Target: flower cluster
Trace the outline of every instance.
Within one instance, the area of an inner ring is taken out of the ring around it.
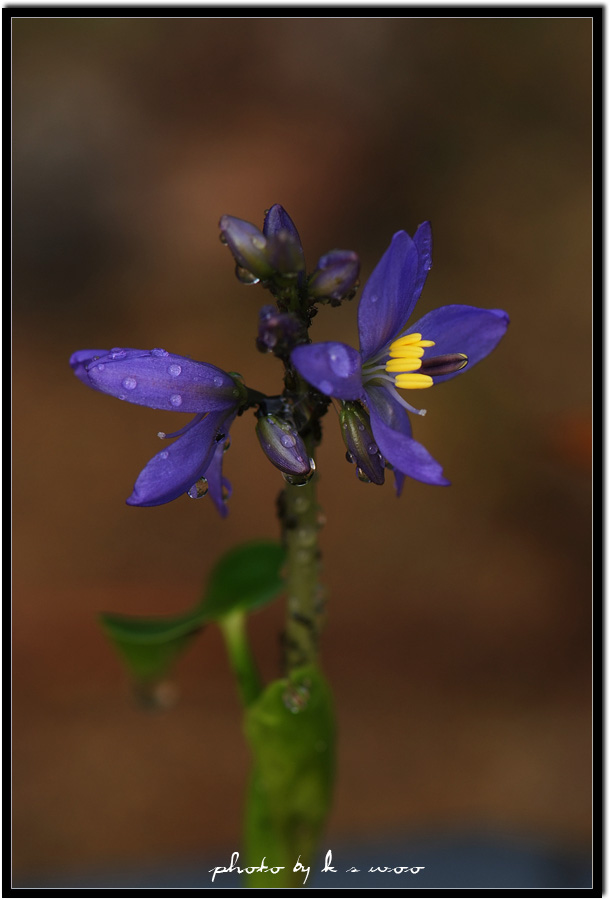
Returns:
[[[182,430],[158,436],[175,440],[151,459],[138,477],[127,503],[136,506],[153,506],[170,502],[185,493],[194,498],[209,494],[221,515],[226,515],[230,484],[222,475],[222,462],[234,418],[250,407],[257,407],[256,433],[264,453],[291,484],[304,484],[316,469],[303,438],[311,425],[312,409],[326,411],[329,397],[341,401],[340,422],[349,462],[354,462],[360,480],[383,484],[386,469],[393,470],[399,495],[406,476],[434,485],[448,485],[439,463],[412,436],[409,412],[420,416],[426,412],[411,405],[399,391],[420,390],[450,379],[484,358],[499,343],[509,323],[506,312],[453,304],[432,311],[408,326],[431,265],[431,235],[429,222],[419,226],[412,240],[405,231],[397,232],[364,288],[358,310],[359,350],[340,342],[309,343],[307,327],[318,303],[336,304],[354,295],[359,275],[359,259],[352,251],[334,250],[320,258],[314,271],[308,276],[301,241],[293,221],[281,206],[275,204],[266,214],[262,231],[246,221],[225,215],[220,221],[221,237],[235,257],[238,278],[246,283],[262,282],[273,294],[278,304],[261,309],[257,346],[282,358],[287,370],[285,393],[273,399],[248,388],[235,373],[157,348],[150,351],[122,348],[77,351],[69,360],[75,374],[88,387],[129,402],[157,409],[193,413],[194,417]],[[302,397],[295,393],[293,372],[304,378]],[[323,402],[312,407],[312,396]]]

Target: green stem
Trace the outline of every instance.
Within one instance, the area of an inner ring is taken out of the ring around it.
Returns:
[[[248,641],[246,629],[246,614],[240,611],[235,611],[219,621],[231,666],[236,676],[239,694],[244,706],[249,706],[261,693],[261,686],[260,677]]]
[[[287,485],[283,492],[282,508],[283,534],[287,552],[286,581],[287,607],[287,620],[284,636],[286,669],[288,673],[301,666],[316,662],[321,621],[320,590],[318,583],[319,562],[318,533],[320,525],[320,509],[316,501],[317,473],[303,486]],[[315,442],[309,435],[304,439],[309,453],[313,459]]]

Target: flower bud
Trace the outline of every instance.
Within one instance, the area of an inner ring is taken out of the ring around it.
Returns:
[[[220,220],[219,225],[221,233],[221,240],[228,245],[237,263],[238,267],[255,276],[252,282],[256,280],[268,280],[273,274],[274,268],[270,261],[267,237],[251,223],[225,214]]]
[[[275,306],[269,305],[262,307],[259,314],[259,328],[256,343],[258,349],[262,352],[273,352],[277,355],[287,355],[294,346],[297,338],[302,329],[302,325],[292,314],[279,312]]]
[[[282,274],[297,274],[305,269],[305,261],[300,236],[292,220],[285,210],[278,204],[274,204],[266,213],[262,232],[268,241],[268,257],[275,270]]]
[[[319,259],[318,267],[311,277],[309,284],[309,296],[314,299],[322,299],[339,300],[347,298],[356,289],[360,266],[360,262],[356,253],[352,251],[334,250]]]
[[[385,476],[383,459],[376,444],[371,428],[369,415],[359,403],[344,402],[340,414],[341,432],[346,448],[348,461],[356,463],[358,477],[363,481],[372,482],[376,484],[383,484]]]
[[[263,450],[271,462],[286,475],[307,475],[310,471],[311,465],[305,445],[298,433],[290,424],[274,415],[267,415],[259,418],[256,427],[256,433]]]

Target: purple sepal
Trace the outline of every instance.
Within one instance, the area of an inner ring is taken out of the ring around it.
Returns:
[[[354,251],[334,250],[319,259],[317,268],[309,282],[309,296],[314,299],[330,298],[336,300],[341,300],[353,292],[357,284],[360,268],[360,261],[358,256]]]
[[[384,483],[385,477],[385,471],[382,458],[372,432],[369,415],[359,403],[349,403],[343,403],[340,415],[341,434],[349,455],[350,459],[369,481],[380,485]]]
[[[488,355],[497,345],[507,330],[509,319],[507,313],[501,310],[490,310],[464,305],[448,305],[431,311],[410,326],[411,333],[421,333],[423,338],[435,341],[435,346],[426,348],[423,359],[442,356],[446,354],[462,353],[467,355],[468,363],[466,367],[450,374],[433,377],[435,383],[446,381],[468,370],[475,364]]]
[[[337,342],[323,342],[310,345],[298,346],[291,354],[292,362],[302,376],[324,394],[346,400],[356,400],[362,396],[361,356],[356,350],[345,344]]]
[[[373,387],[369,386],[366,391],[373,434],[381,453],[397,470],[414,479],[433,485],[445,486],[451,483],[442,475],[442,467],[431,455],[423,445],[413,439],[408,414],[384,387]]]
[[[362,358],[366,361],[372,357],[402,331],[414,307],[416,290],[419,283],[420,258],[417,246],[405,231],[400,231],[393,236],[392,241],[364,287],[358,310],[358,325]],[[426,267],[422,262],[422,271]]]
[[[204,476],[217,448],[216,441],[219,434],[223,434],[223,425],[227,418],[226,412],[214,412],[204,417],[171,444],[163,449],[152,458],[139,475],[132,494],[126,501],[128,505],[149,507],[168,503],[189,490],[198,480]]]
[[[256,433],[264,453],[276,468],[288,475],[303,475],[309,473],[311,469],[308,452],[301,437],[291,424],[272,414],[258,418],[256,426]]]
[[[151,408],[190,413],[206,412],[238,406],[240,393],[237,384],[227,373],[213,365],[196,361],[161,350],[145,351],[128,349],[114,351],[88,364],[87,371],[88,379],[96,389],[126,401]]]

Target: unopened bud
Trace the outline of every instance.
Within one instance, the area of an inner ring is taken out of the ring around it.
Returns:
[[[287,422],[274,415],[267,415],[259,418],[256,425],[256,433],[263,450],[271,462],[286,475],[307,475],[310,471],[311,465],[308,453],[304,443],[297,431]]]
[[[274,204],[266,213],[263,228],[263,233],[268,242],[268,258],[275,270],[282,274],[296,274],[304,270],[305,264],[302,246],[299,234],[294,223],[286,211],[278,204]]]
[[[360,262],[357,254],[352,251],[334,250],[319,259],[318,267],[311,277],[309,284],[309,296],[314,299],[322,299],[341,300],[353,293],[356,287],[360,268]]]
[[[262,352],[273,352],[277,355],[288,354],[295,344],[296,340],[302,329],[302,325],[292,314],[279,312],[275,306],[267,305],[260,309],[258,335],[256,341],[257,348]]]
[[[364,408],[358,403],[344,402],[340,413],[341,433],[348,452],[347,460],[355,463],[358,477],[362,480],[379,484],[384,484],[385,473],[383,459],[375,442],[370,423],[370,417]]]
[[[252,284],[257,279],[268,280],[272,275],[274,270],[269,258],[269,252],[265,235],[251,223],[225,214],[220,220],[219,225],[223,241],[227,244],[233,255],[239,268],[253,275]]]

